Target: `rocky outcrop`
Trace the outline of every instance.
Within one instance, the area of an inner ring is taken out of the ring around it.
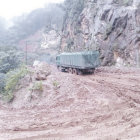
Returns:
[[[61,51],[72,51],[93,50],[98,49],[100,52],[100,57],[102,61],[102,65],[109,65],[116,64],[130,66],[140,66],[140,0],[66,0],[65,5],[66,12],[64,20],[63,35],[61,41]]]
[[[52,48],[56,50],[58,46],[60,43],[60,36],[59,32],[58,32],[55,30],[51,30],[47,33],[43,33],[43,39],[41,45],[42,48],[48,49]]]

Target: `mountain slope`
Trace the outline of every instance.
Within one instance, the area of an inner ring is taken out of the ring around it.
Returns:
[[[110,65],[114,64],[119,63],[118,65],[134,66],[140,66],[140,1],[136,0],[122,0],[124,1],[116,0],[70,0],[65,0],[65,7],[66,11],[65,18],[63,28],[63,36],[61,42],[61,51],[74,51],[89,50],[93,50],[97,49],[101,52],[102,65]]]

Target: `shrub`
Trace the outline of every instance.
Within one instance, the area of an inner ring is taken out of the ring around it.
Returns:
[[[6,73],[11,70],[16,68],[20,66],[19,65],[21,64],[23,54],[19,52],[15,51],[11,51],[5,52],[0,51],[0,72],[2,73]]]
[[[9,92],[3,96],[3,100],[9,103],[10,102],[12,102],[14,98],[14,96],[13,92]]]
[[[15,90],[16,86],[20,79],[24,77],[27,73],[28,71],[26,67],[27,66],[22,65],[24,66],[22,66],[18,69],[16,69],[7,73],[6,76],[7,77],[6,82],[5,91],[7,95],[9,92],[13,92]]]
[[[43,90],[43,86],[42,81],[38,82],[35,82],[33,85],[32,90],[37,90],[42,92]]]
[[[60,87],[60,85],[58,81],[53,81],[54,90],[55,89],[61,88]]]
[[[14,97],[14,95],[13,91],[15,90],[18,83],[20,79],[24,77],[27,73],[28,71],[26,67],[27,66],[22,65],[24,66],[22,66],[19,68],[14,70],[7,73],[4,79],[5,80],[4,84],[2,81],[3,85],[3,87],[1,83],[0,84],[2,88],[3,94],[3,100],[7,102],[9,102],[13,101]]]

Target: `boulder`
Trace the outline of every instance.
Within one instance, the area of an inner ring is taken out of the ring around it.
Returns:
[[[37,62],[35,66],[34,64],[35,72],[35,79],[39,81],[42,80],[46,80],[47,79],[47,75],[48,77],[51,73],[51,69],[49,65],[47,63],[43,62],[38,62],[38,64]]]

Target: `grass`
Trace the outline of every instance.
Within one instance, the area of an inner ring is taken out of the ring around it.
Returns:
[[[10,102],[13,101],[14,97],[13,91],[14,92],[16,88],[16,87],[20,80],[21,79],[28,73],[28,70],[26,66],[24,65],[23,65],[19,68],[11,71],[6,74],[6,84],[4,89],[3,98],[6,102]]]
[[[54,89],[58,89],[60,86],[59,82],[57,81],[53,81],[53,83]]]
[[[32,90],[37,90],[43,92],[43,86],[42,81],[37,82],[39,81],[36,82],[34,83],[31,89]]]

